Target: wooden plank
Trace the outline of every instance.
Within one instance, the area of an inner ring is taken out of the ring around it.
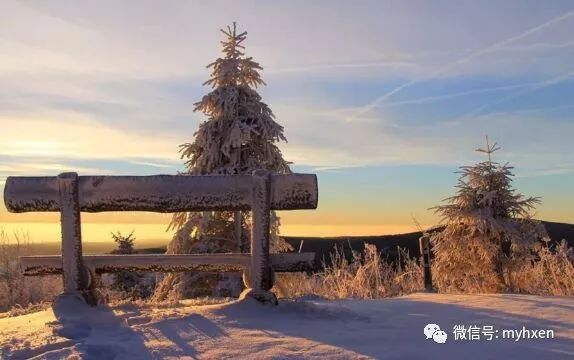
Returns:
[[[83,268],[82,259],[81,225],[80,216],[78,194],[78,177],[76,173],[63,173],[57,177],[59,188],[59,204],[61,215],[62,253],[63,283],[64,293],[71,294],[78,293],[87,289],[87,279]]]
[[[116,211],[148,211],[168,213],[173,212],[223,210],[247,210],[251,208],[252,177],[248,175],[218,176],[198,176],[155,175],[151,176],[82,176],[78,177],[80,211],[89,212]],[[5,205],[10,212],[53,211],[60,211],[59,198],[59,189],[57,177],[8,177],[5,185],[4,196]],[[272,175],[271,209],[277,210],[312,209],[317,207],[318,193],[316,176],[312,174]]]
[[[94,270],[97,274],[127,271],[171,272],[192,271],[205,271],[209,272],[226,271],[238,271],[250,265],[250,254],[196,254],[176,255],[150,254],[140,255],[83,255],[83,262],[85,266]],[[25,256],[20,258],[20,262],[24,275],[29,276],[62,274],[62,257],[57,255],[43,256]],[[315,253],[282,253],[270,255],[272,267],[277,272],[291,272],[313,270]]]
[[[286,210],[309,209],[316,209],[318,204],[318,186],[316,174],[301,174],[295,173],[293,174],[271,175],[271,198],[270,200],[271,210]]]
[[[118,211],[143,211],[166,212],[214,210],[250,209],[251,176],[184,176],[156,175],[154,176],[82,176],[79,181],[80,199],[80,210],[87,212]],[[8,209],[13,212],[40,211],[59,211],[57,195],[51,182],[54,178],[32,177],[11,177],[6,181],[5,196],[5,202]]]

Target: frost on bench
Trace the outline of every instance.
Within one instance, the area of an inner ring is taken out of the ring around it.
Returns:
[[[127,211],[146,211],[166,213],[186,211],[233,210],[250,210],[252,198],[252,175],[218,176],[190,176],[155,175],[151,176],[78,176],[79,202],[80,212]],[[7,209],[16,213],[37,211],[60,212],[58,181],[56,177],[7,177],[4,196]],[[270,209],[277,210],[316,209],[318,200],[316,175],[311,174],[270,175],[271,188]]]
[[[242,271],[250,265],[250,254],[226,253],[216,254],[173,254],[169,255],[149,254],[117,255],[83,255],[83,264],[95,274],[114,273],[124,271],[177,272],[198,271],[212,272],[231,271]],[[271,267],[276,272],[296,272],[313,270],[315,266],[315,253],[279,253],[270,255]],[[62,274],[62,257],[58,255],[40,255],[38,256],[21,256],[20,261],[24,276],[30,276]]]
[[[314,254],[269,254],[269,240],[270,210],[316,209],[318,200],[317,178],[312,174],[296,174],[272,175],[264,170],[256,170],[253,175],[211,176],[156,175],[152,176],[79,176],[75,173],[64,173],[56,177],[8,177],[4,191],[4,201],[8,210],[15,213],[37,211],[60,212],[62,231],[62,256],[33,256],[21,258],[25,275],[63,274],[64,294],[85,299],[94,304],[93,288],[95,284],[94,276],[101,273],[129,270],[162,272],[185,271],[243,271],[246,284],[250,287],[244,294],[265,302],[277,300],[270,291],[273,284],[273,271],[303,271],[311,269],[314,264]],[[129,211],[149,211],[162,213],[196,211],[221,211],[252,210],[251,254],[154,255],[82,255],[80,212]]]

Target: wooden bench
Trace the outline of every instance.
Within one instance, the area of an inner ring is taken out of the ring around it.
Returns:
[[[20,258],[25,275],[63,274],[64,295],[81,296],[88,303],[94,305],[98,301],[94,293],[97,274],[124,271],[144,271],[163,272],[186,271],[243,271],[247,289],[243,294],[265,302],[277,302],[270,290],[273,285],[273,272],[305,271],[314,266],[314,253],[296,253],[269,254],[270,210],[316,209],[318,200],[317,176],[310,174],[273,175],[263,170],[256,170],[253,175],[207,176],[157,175],[151,176],[79,176],[75,173],[63,173],[56,177],[8,177],[4,191],[4,201],[8,210],[15,213],[36,211],[61,212],[62,256],[29,256]],[[163,213],[197,211],[225,211],[252,211],[251,253],[168,255],[82,255],[80,212],[129,211],[147,211]]]

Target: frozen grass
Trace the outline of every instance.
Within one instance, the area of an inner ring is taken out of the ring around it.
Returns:
[[[474,271],[454,273],[452,277],[442,276],[437,276],[438,269],[433,266],[434,284],[438,291],[444,293],[476,294],[485,293],[507,293],[560,296],[574,296],[574,249],[569,248],[566,241],[562,240],[559,244],[552,246],[548,242],[535,246],[534,250],[510,257],[507,261],[510,265],[503,273],[504,281],[500,281],[486,260],[481,266],[482,259],[478,257],[475,260]],[[506,283],[504,288],[492,284]],[[451,285],[456,282],[456,286]]]
[[[513,284],[514,292],[538,295],[574,296],[574,249],[569,248],[566,241],[562,240],[553,251],[547,246],[542,247],[537,253],[538,260],[534,262],[527,262],[517,271],[511,274],[511,284]]]
[[[378,299],[409,294],[423,289],[422,270],[417,260],[410,257],[402,250],[398,263],[390,263],[382,257],[373,245],[366,245],[363,253],[355,252],[351,261],[346,260],[342,253],[337,249],[332,253],[332,265],[315,274],[295,273],[277,274],[277,281],[273,290],[280,298],[319,297],[330,299]],[[19,315],[44,309],[55,296],[61,292],[61,276],[27,277],[22,276],[18,263],[18,257],[30,253],[31,241],[26,234],[14,234],[11,239],[8,234],[0,230],[0,312],[6,312],[2,317]],[[520,265],[515,267],[513,272],[506,274],[510,286],[505,292],[539,295],[574,296],[574,252],[564,241],[553,248],[546,246],[540,247],[536,253],[535,261],[517,261]],[[233,299],[225,298],[202,297],[190,300],[161,302],[146,300],[134,300],[142,307],[176,308],[184,305],[206,305],[222,303]],[[134,303],[133,299],[126,299],[122,295],[104,287],[102,290],[112,304]],[[467,287],[466,293],[489,293],[477,281],[476,286]],[[450,292],[438,286],[438,292]]]
[[[416,260],[409,257],[407,253],[400,249],[400,258],[397,264],[392,264],[382,258],[375,246],[367,244],[363,253],[353,251],[353,259],[349,262],[336,248],[332,255],[332,265],[323,269],[320,273],[309,275],[303,273],[279,274],[275,289],[279,297],[290,298],[312,295],[323,297],[329,299],[345,299],[349,298],[366,299],[377,299],[408,294],[416,291],[420,291],[423,287],[422,270]]]
[[[0,312],[4,312],[12,309],[17,313],[25,311],[31,311],[36,308],[30,305],[38,304],[51,301],[53,297],[62,291],[61,276],[23,277],[19,264],[18,257],[30,254],[32,243],[27,234],[20,233],[16,233],[11,236],[2,229],[0,229]]]
[[[294,298],[304,296],[317,296],[329,299],[377,299],[404,295],[423,290],[422,269],[418,262],[402,250],[398,264],[391,264],[381,257],[374,246],[367,244],[363,253],[353,252],[353,261],[347,261],[337,249],[332,255],[332,265],[324,268],[322,272],[310,275],[301,273],[278,274],[278,280],[274,289],[280,298]],[[534,259],[513,259],[516,264],[506,276],[510,285],[504,292],[513,293],[539,295],[574,296],[574,249],[568,247],[565,240],[554,248],[542,246],[536,251]],[[469,275],[465,280],[465,293],[475,294],[497,292],[483,286],[485,281],[474,281]],[[442,288],[439,283],[436,291],[451,294],[452,290]]]

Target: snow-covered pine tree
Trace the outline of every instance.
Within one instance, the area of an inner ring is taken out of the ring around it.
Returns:
[[[148,297],[152,294],[154,283],[149,281],[150,279],[140,273],[129,271],[123,271],[112,275],[113,280],[110,286],[113,290],[119,291],[123,296],[131,297],[133,299],[139,299]],[[116,233],[111,233],[112,239],[117,243],[117,248],[109,252],[112,254],[119,254],[123,255],[136,254],[137,252],[134,247],[135,240],[134,231],[127,235],[122,235],[119,231]]]
[[[439,291],[452,292],[498,292],[510,288],[508,272],[517,267],[516,261],[526,261],[530,256],[532,247],[540,240],[548,238],[542,223],[531,218],[531,212],[540,201],[539,198],[525,197],[512,189],[512,167],[492,161],[492,154],[500,148],[496,144],[491,144],[486,137],[486,148],[476,149],[487,155],[487,160],[474,165],[461,167],[457,194],[445,200],[447,204],[432,208],[440,215],[445,226],[444,230],[434,232],[431,239],[435,256],[433,266],[433,281]]]
[[[257,87],[265,84],[258,73],[263,68],[250,57],[246,57],[243,51],[247,32],[237,33],[236,23],[220,31],[226,36],[222,43],[223,56],[206,67],[212,70],[210,78],[204,84],[212,87],[212,91],[195,104],[195,111],[202,111],[208,118],[202,123],[196,133],[194,141],[180,146],[181,157],[187,159],[185,175],[225,175],[250,174],[257,169],[265,169],[275,173],[290,173],[289,163],[284,160],[280,150],[274,143],[287,140],[283,134],[283,127],[277,123],[271,110],[256,91]],[[174,215],[168,228],[176,231],[166,253],[249,252],[250,220],[249,212],[225,212],[179,213]],[[191,273],[166,275],[156,290],[155,298],[159,300],[201,296],[236,296],[241,290],[240,276]],[[274,252],[288,250],[289,246],[279,236],[279,218],[272,212],[271,233],[271,247]]]

